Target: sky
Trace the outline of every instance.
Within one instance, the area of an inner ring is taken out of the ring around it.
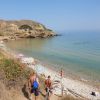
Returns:
[[[32,20],[37,21],[56,31],[68,31],[73,30],[73,31],[77,30],[94,31],[100,31],[100,0],[0,0],[0,19],[13,20],[28,19]]]

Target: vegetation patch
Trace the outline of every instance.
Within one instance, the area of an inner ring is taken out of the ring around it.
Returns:
[[[13,59],[9,59],[5,58],[5,56],[0,53],[0,70],[4,70],[3,71],[5,75],[8,80],[15,80],[19,78],[22,78],[27,79],[29,76],[30,72],[31,71],[25,68],[22,68],[21,64],[17,62]]]
[[[21,29],[28,30],[26,29],[31,30],[32,30],[32,27],[28,25],[23,25],[18,28]]]

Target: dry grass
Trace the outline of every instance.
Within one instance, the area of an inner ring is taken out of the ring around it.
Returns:
[[[14,84],[16,87],[20,85],[22,86],[29,77],[30,73],[33,72],[31,69],[27,68],[26,67],[22,68],[21,64],[16,61],[13,59],[8,58],[0,52],[0,80],[4,82],[4,84],[5,82],[8,87],[8,85],[11,86],[9,85],[14,86],[10,84]]]

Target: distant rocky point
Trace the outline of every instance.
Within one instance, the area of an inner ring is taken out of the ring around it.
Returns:
[[[23,38],[34,38],[38,37],[43,38],[50,37],[58,35],[56,34],[52,31],[52,30],[45,27],[44,25],[34,21],[30,20],[11,20],[7,21],[3,20],[0,20],[0,36],[5,37],[12,39]]]

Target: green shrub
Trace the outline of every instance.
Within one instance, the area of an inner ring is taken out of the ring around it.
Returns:
[[[19,77],[28,78],[30,71],[25,69],[26,68],[22,68],[19,63],[15,62],[13,59],[9,59],[3,58],[4,59],[0,60],[0,68],[3,69],[3,70],[5,74],[7,79],[11,80],[14,79],[12,80],[19,78]]]
[[[14,63],[14,60],[8,59],[3,59],[1,63],[3,63],[1,65],[3,66],[1,66],[5,73],[6,77],[6,78],[10,79],[17,78],[21,73],[22,72],[20,66],[16,63]]]
[[[18,28],[21,29],[28,30],[26,29],[31,30],[32,30],[32,27],[28,25],[23,25]]]

